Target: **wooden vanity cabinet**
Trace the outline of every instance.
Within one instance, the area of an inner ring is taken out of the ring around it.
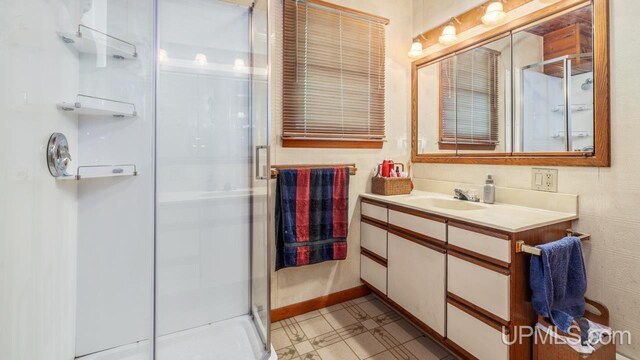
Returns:
[[[513,233],[458,221],[375,200],[362,199],[361,250],[361,277],[364,283],[382,299],[443,345],[464,359],[497,360],[524,360],[532,358],[532,337],[522,337],[522,341],[508,345],[519,336],[520,326],[535,326],[536,315],[532,307],[528,278],[530,255],[516,252],[516,243],[521,240],[530,245],[536,245],[557,240],[565,236],[566,229],[571,227],[571,221],[566,221],[521,232]]]

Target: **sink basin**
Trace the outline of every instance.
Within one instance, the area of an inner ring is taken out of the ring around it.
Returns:
[[[479,210],[486,209],[487,206],[476,203],[467,201],[463,201],[455,199],[438,198],[430,197],[417,197],[415,198],[410,198],[406,199],[407,202],[423,207],[431,207],[452,210],[460,210],[464,211],[473,210]]]

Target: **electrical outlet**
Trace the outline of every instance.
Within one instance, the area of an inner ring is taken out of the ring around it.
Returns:
[[[532,168],[532,181],[531,185],[532,189],[541,191],[554,192],[558,192],[558,186],[557,182],[558,176],[558,170],[556,169]]]

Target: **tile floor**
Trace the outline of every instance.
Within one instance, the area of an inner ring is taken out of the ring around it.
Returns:
[[[272,343],[280,360],[357,360],[361,359],[382,360],[417,360],[456,359],[456,358],[402,318],[399,314],[384,304],[372,294],[367,296],[277,322],[272,325]]]

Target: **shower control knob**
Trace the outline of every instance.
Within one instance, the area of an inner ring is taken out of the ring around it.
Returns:
[[[55,177],[68,176],[67,169],[72,159],[69,150],[68,142],[64,134],[60,133],[53,133],[49,139],[47,149],[47,162],[51,175]]]

